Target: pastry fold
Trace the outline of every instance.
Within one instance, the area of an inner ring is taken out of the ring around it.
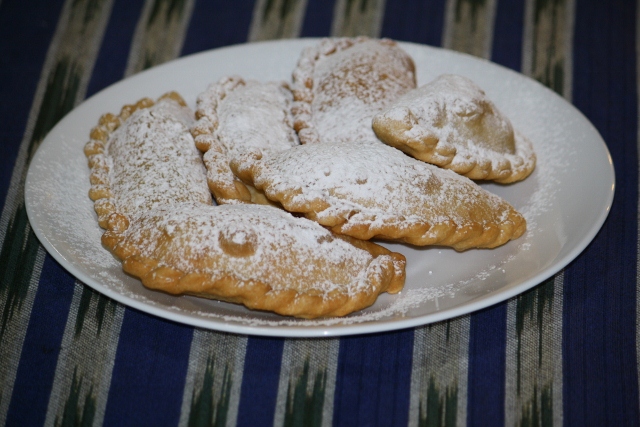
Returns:
[[[213,202],[206,181],[206,171],[189,130],[194,121],[192,112],[179,94],[170,91],[155,102],[147,97],[134,104],[125,105],[118,115],[106,114],[101,117],[97,126],[91,131],[90,140],[85,146],[91,172],[91,188],[89,194],[94,203],[100,226],[107,229],[109,217],[115,213],[123,220],[132,221],[139,214],[155,207],[180,202],[195,202],[209,205]]]
[[[430,83],[408,92],[386,109],[373,117],[372,128],[380,140],[407,153],[416,158],[454,171],[471,179],[491,180],[501,183],[512,183],[526,178],[535,168],[536,158],[531,142],[513,127],[511,122],[486,95],[484,91],[468,78],[456,75],[442,75]]]
[[[297,218],[275,207],[261,205],[231,204],[211,207],[201,204],[177,204],[148,211],[123,232],[109,231],[103,235],[102,243],[122,260],[125,272],[140,278],[146,287],[177,295],[187,294],[241,304],[251,309],[271,311],[283,315],[307,318],[342,316],[372,305],[381,292],[397,293],[402,289],[405,277],[405,258],[378,245],[337,236],[319,225],[304,218]]]
[[[198,96],[196,110],[197,121],[191,129],[197,147],[205,154],[203,159],[208,171],[207,177],[208,185],[218,204],[243,202],[266,203],[253,189],[247,187],[233,176],[228,165],[230,157],[239,150],[250,147],[259,148],[263,150],[283,150],[299,144],[298,138],[293,128],[293,120],[291,112],[292,95],[286,83],[248,81],[238,76],[228,76],[212,84]]]
[[[293,81],[292,88],[294,96],[293,112],[294,118],[294,125],[302,144],[329,141],[369,139],[375,139],[371,126],[371,118],[407,91],[416,87],[415,66],[412,58],[393,41],[386,39],[372,39],[365,37],[337,38],[324,39],[319,43],[304,50],[293,73]]]
[[[445,245],[460,250],[475,248],[494,248],[522,235],[526,228],[525,218],[503,199],[485,190],[469,179],[447,170],[413,159],[396,149],[376,141],[337,142],[299,146],[279,153],[263,153],[257,150],[250,150],[239,155],[230,162],[231,169],[241,179],[264,193],[266,197],[277,202],[290,212],[300,213],[338,233],[365,240],[376,238],[402,241],[416,245]]]

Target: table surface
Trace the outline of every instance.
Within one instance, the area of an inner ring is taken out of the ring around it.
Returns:
[[[638,382],[638,134],[637,3],[630,0],[484,0],[263,0],[226,2],[198,0],[1,0],[0,5],[0,118],[0,206],[0,425],[17,426],[61,425],[134,426],[213,425],[338,426],[567,425],[636,425],[640,424]],[[429,325],[389,332],[333,338],[285,338],[238,335],[196,328],[158,318],[108,299],[74,278],[46,252],[29,226],[24,203],[25,178],[31,158],[51,128],[83,100],[130,75],[184,55],[235,44],[274,39],[360,35],[388,38],[447,48],[484,58],[532,77],[564,97],[589,119],[605,140],[615,165],[616,193],[608,218],[591,244],[562,271],[525,293],[475,313]]]

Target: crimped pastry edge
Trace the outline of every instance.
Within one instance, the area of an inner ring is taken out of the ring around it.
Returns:
[[[358,36],[356,37],[330,37],[321,39],[318,43],[303,50],[292,74],[292,90],[294,98],[292,109],[294,120],[294,128],[298,134],[301,144],[309,144],[321,142],[321,138],[313,122],[311,107],[314,97],[313,77],[316,64],[321,58],[325,58],[337,52],[343,51],[357,44],[373,40],[389,46],[398,46],[397,42],[387,38],[373,38],[366,36]],[[409,57],[411,61],[415,80],[415,65],[413,59]]]
[[[237,75],[222,77],[218,82],[210,84],[207,88],[198,98],[195,113],[197,122],[190,128],[197,147],[203,154],[203,158],[207,171],[207,180],[208,186],[217,203],[222,204],[244,203],[265,204],[271,203],[254,189],[244,183],[235,177],[228,166],[229,160],[225,148],[221,143],[217,134],[217,130],[219,126],[218,111],[219,105],[229,93],[247,84],[247,80]],[[207,94],[213,101],[211,105],[204,102],[203,94]],[[281,82],[282,87],[290,90],[286,82]]]
[[[143,256],[140,249],[135,245],[126,241],[126,228],[121,230],[107,230],[102,237],[102,243],[117,257],[122,260],[124,271],[140,279],[145,287],[175,295],[191,295],[240,304],[251,309],[274,312],[278,314],[308,319],[323,317],[344,316],[372,305],[381,292],[398,293],[404,285],[406,260],[404,256],[376,244],[338,235],[336,237],[349,243],[359,249],[367,251],[372,258],[365,272],[370,291],[352,295],[345,291],[335,291],[325,296],[298,292],[293,289],[275,291],[269,284],[258,280],[241,280],[230,272],[214,280],[207,271],[194,271],[188,272],[157,259]],[[210,209],[219,209],[213,205]]]
[[[298,196],[301,190],[277,191],[266,181],[258,178],[262,154],[258,149],[243,154],[249,160],[245,163],[239,158],[234,159],[230,164],[233,173],[244,182],[254,187],[269,199],[282,205],[286,211],[299,213],[339,234],[346,235],[362,240],[379,239],[404,242],[418,246],[427,246],[436,245],[449,246],[459,251],[475,248],[494,248],[519,237],[526,231],[526,219],[507,202],[503,200],[507,217],[495,227],[471,220],[468,224],[458,225],[452,220],[435,224],[426,220],[409,223],[400,215],[392,220],[382,220],[347,206],[342,209],[337,209],[326,199],[317,199],[306,202],[300,202]],[[358,222],[358,215],[367,216],[367,223]],[[325,211],[331,208],[332,214],[328,216]]]

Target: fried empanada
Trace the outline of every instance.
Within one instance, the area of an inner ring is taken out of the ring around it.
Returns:
[[[373,129],[380,140],[409,154],[416,158],[454,171],[471,179],[491,180],[501,183],[510,183],[524,179],[533,171],[536,161],[532,143],[514,128],[509,120],[474,82],[465,77],[454,75],[442,75],[430,83],[406,93],[386,110],[374,116],[372,123]]]
[[[116,213],[130,221],[143,212],[158,206],[182,202],[213,203],[206,182],[206,171],[189,130],[194,121],[193,112],[176,92],[165,94],[156,102],[147,98],[123,107],[119,115],[107,114],[101,117],[99,124],[91,132],[91,139],[85,146],[85,153],[89,159],[91,187],[89,195],[94,202],[94,208],[97,212],[100,226],[107,229],[110,215]]]
[[[279,208],[249,204],[234,204],[215,206],[200,204],[176,204],[148,211],[123,232],[109,231],[103,235],[103,243],[122,259],[124,271],[141,279],[145,286],[173,294],[188,294],[242,304],[252,309],[272,311],[279,314],[304,318],[343,316],[371,305],[381,292],[397,293],[402,289],[405,277],[405,257],[377,245],[335,235],[318,224],[303,218],[297,218]]]
[[[156,102],[145,99],[132,106],[125,106],[119,116],[105,114],[84,148],[92,171],[90,196],[94,201],[100,225],[108,230],[102,236],[102,244],[123,261],[123,271],[141,279],[145,286],[172,294],[189,294],[243,304],[250,308],[305,318],[324,316],[342,316],[371,305],[381,292],[397,293],[402,289],[405,278],[405,258],[378,245],[336,235],[310,220],[295,217],[279,208],[248,204],[213,206],[207,186],[205,169],[188,127],[193,121],[192,113],[177,94],[169,94]]]
[[[219,204],[237,202],[252,202],[267,203],[252,189],[247,187],[233,176],[228,165],[229,157],[241,149],[248,147],[255,147],[264,150],[282,150],[300,144],[293,126],[291,111],[292,95],[286,83],[262,83],[255,81],[247,81],[237,76],[230,76],[210,85],[197,99],[196,115],[198,119],[192,130],[196,145],[204,154],[204,162],[208,171],[207,179],[210,190]]]
[[[416,245],[446,245],[459,250],[496,247],[522,235],[526,228],[525,218],[503,199],[483,189],[472,181],[453,172],[413,159],[400,151],[377,141],[364,140],[352,142],[331,142],[301,146],[277,153],[262,153],[258,150],[249,150],[237,156],[230,163],[231,169],[239,178],[263,192],[269,199],[279,202],[287,211],[299,213],[328,227],[335,232],[362,239],[379,238],[404,241]]]
[[[416,87],[415,66],[412,58],[393,41],[386,39],[372,39],[364,37],[356,38],[328,38],[315,45],[304,50],[293,73],[293,83],[294,103],[293,107],[294,125],[302,144],[329,141],[375,139],[371,126],[371,118],[407,91]]]

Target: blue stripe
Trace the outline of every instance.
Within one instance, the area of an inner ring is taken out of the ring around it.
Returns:
[[[144,0],[115,0],[113,5],[111,15],[104,36],[103,40],[87,90],[87,98],[104,88],[122,79],[127,65],[128,55],[134,35],[136,26],[140,16]],[[123,103],[133,102],[137,100],[123,100]]]
[[[109,426],[177,425],[179,420],[190,349],[193,332],[193,328],[171,322],[131,309],[126,309],[119,340],[105,414],[104,425]]]
[[[301,32],[301,37],[328,37],[331,33],[331,28],[335,4],[335,0],[309,0],[307,4],[306,12]]]
[[[521,70],[524,27],[525,0],[513,0],[515,1],[498,2],[498,6],[496,11],[492,50],[492,61],[517,71]]]
[[[381,34],[384,37],[399,40],[438,46],[442,45],[442,35],[444,30],[445,0],[427,0],[420,2],[409,0],[395,0],[393,1],[387,1]]]
[[[396,426],[407,425],[410,396],[410,387],[414,338],[414,329],[403,331],[357,337],[347,337],[340,340],[335,394],[334,399],[334,426]]]
[[[640,418],[638,403],[638,377],[636,359],[636,281],[638,170],[637,134],[638,130],[637,115],[635,1],[586,2],[578,0],[576,6],[573,66],[573,102],[594,124],[608,144],[616,169],[616,195],[609,217],[600,233],[584,253],[566,269],[564,277],[563,342],[564,425],[638,425]]]
[[[0,202],[5,200],[19,148],[23,138],[28,118],[51,39],[54,33],[63,2],[62,0],[50,0],[32,1],[27,9],[23,0],[2,0],[0,4],[0,97],[3,101],[0,105],[0,115],[2,122],[0,129],[0,195]]]
[[[499,426],[504,424],[506,341],[506,321],[507,303],[502,303],[498,305],[471,315],[470,322],[468,387],[467,405],[467,425],[472,426]]]
[[[6,426],[31,426],[42,425],[44,422],[62,340],[73,295],[75,279],[68,273],[52,258],[46,255],[38,288],[33,304],[32,312],[27,329],[6,420]]]
[[[181,54],[186,55],[202,51],[246,42],[249,33],[255,1],[249,0],[226,1],[222,0],[200,0],[196,2]]]
[[[273,425],[278,389],[281,363],[284,345],[284,339],[275,338],[249,337],[246,350],[237,422],[237,426],[245,426],[249,427]]]
[[[469,360],[467,410],[467,421],[470,426],[479,425],[503,425],[504,419],[506,344],[506,325],[507,303],[503,303],[471,315],[470,319]],[[524,0],[507,2],[499,2],[495,18],[491,59],[495,62],[516,70],[521,68],[524,9]]]

